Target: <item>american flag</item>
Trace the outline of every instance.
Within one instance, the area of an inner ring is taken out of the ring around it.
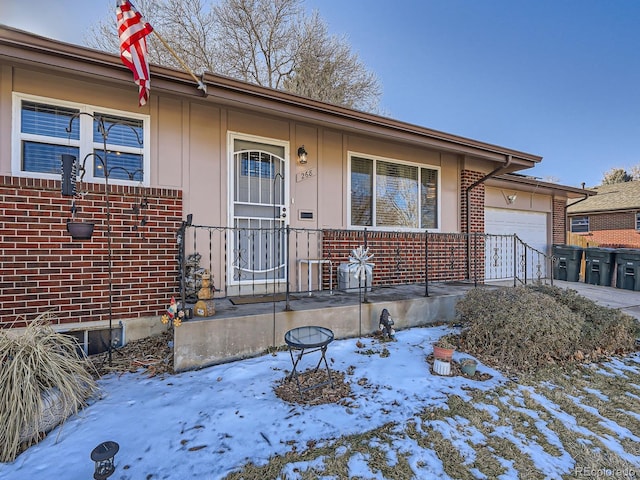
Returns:
[[[150,34],[153,30],[152,26],[144,20],[141,14],[137,12],[129,0],[118,0],[116,10],[121,59],[124,65],[128,67],[133,73],[135,83],[139,86],[139,106],[145,105],[149,97],[150,85],[150,79],[147,55],[148,53],[147,49],[146,36]]]

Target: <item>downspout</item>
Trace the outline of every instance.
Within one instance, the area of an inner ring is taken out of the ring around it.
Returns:
[[[493,177],[503,170],[510,166],[512,162],[512,155],[507,155],[505,163],[501,165],[486,175],[468,186],[465,191],[466,211],[467,244],[467,275],[468,279],[471,279],[471,240],[470,217],[470,208],[471,204],[470,197],[471,190]]]

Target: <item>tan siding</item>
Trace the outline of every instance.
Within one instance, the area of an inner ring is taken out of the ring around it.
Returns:
[[[186,212],[194,214],[194,223],[219,226],[227,224],[228,161],[226,155],[226,136],[221,139],[220,130],[220,113],[219,109],[192,103],[189,113],[189,146],[188,153],[184,161],[185,174],[188,180],[184,187],[188,201],[185,206]]]
[[[280,118],[249,112],[234,110],[228,110],[228,127],[230,131],[287,141],[290,140],[290,128],[289,121]]]
[[[180,163],[183,161],[183,141],[188,141],[188,137],[184,136],[182,116],[182,102],[172,99],[164,98],[159,102],[158,115],[158,127],[157,139],[158,151],[156,152],[155,159],[157,163],[157,179],[158,185],[165,187],[176,187],[182,185],[183,181]],[[188,129],[189,125],[184,126]]]
[[[459,212],[461,211],[460,200],[460,172],[458,167],[459,163],[456,155],[443,153],[441,156],[441,162],[442,167],[441,172],[441,219],[440,232],[461,232],[461,222]]]
[[[97,106],[106,105],[110,108],[144,114],[148,114],[150,106],[157,99],[153,96],[150,102],[143,108],[138,107],[137,94],[137,86],[132,82],[129,88],[119,88],[106,84],[102,84],[98,78],[79,80],[77,75],[54,74],[36,70],[27,70],[19,68],[13,68],[13,91],[24,93]]]
[[[319,155],[318,142],[318,129],[307,125],[295,124],[295,140],[290,146],[291,163],[290,168],[290,192],[292,204],[290,206],[290,222],[292,226],[299,226],[305,228],[318,228],[317,217],[319,209],[319,181],[318,172],[320,168],[326,168]],[[305,165],[298,164],[297,150],[303,144],[308,154],[308,161]],[[303,221],[298,220],[300,210],[314,212],[314,219]],[[315,176],[301,176],[306,172],[315,172]]]
[[[348,176],[346,151],[343,147],[343,135],[339,132],[328,130],[321,130],[322,143],[321,147],[322,157],[318,171],[319,192],[318,197],[318,225],[324,228],[346,228],[347,216],[346,208],[347,202],[347,180]]]

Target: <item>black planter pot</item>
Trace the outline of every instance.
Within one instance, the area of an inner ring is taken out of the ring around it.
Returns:
[[[71,221],[67,223],[67,230],[71,235],[74,240],[86,240],[91,239],[95,223],[83,222],[75,222]]]

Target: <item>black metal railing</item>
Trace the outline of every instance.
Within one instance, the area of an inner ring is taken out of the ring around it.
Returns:
[[[372,286],[423,284],[425,295],[429,296],[429,283],[459,281],[478,283],[514,281],[512,285],[552,281],[553,264],[551,256],[528,245],[515,235],[414,232],[385,232],[362,230],[284,228],[241,228],[189,225],[180,233],[179,273],[183,296],[188,302],[196,299],[200,286],[199,279],[205,271],[210,272],[216,297],[247,296],[281,293],[286,295],[311,289],[338,289],[349,264],[349,257],[354,248],[361,246],[373,254]]]

